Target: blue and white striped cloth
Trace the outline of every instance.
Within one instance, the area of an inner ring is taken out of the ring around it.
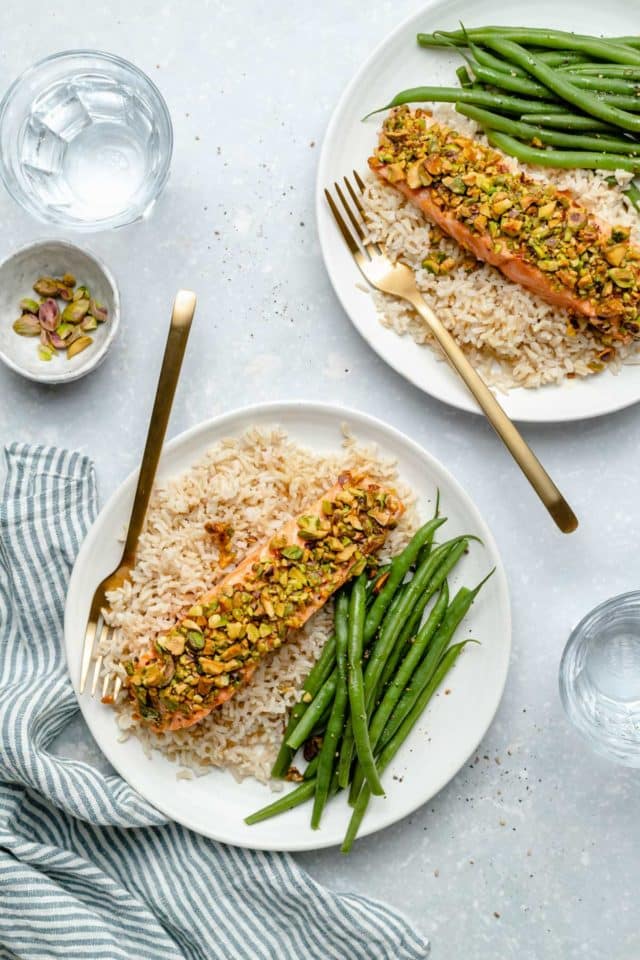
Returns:
[[[77,453],[16,443],[5,450],[6,480],[0,507],[0,957],[106,960],[309,960],[414,960],[428,956],[428,944],[392,911],[362,897],[329,893],[298,868],[293,857],[251,852],[214,843],[169,822],[116,776],[104,776],[84,763],[53,756],[47,748],[78,710],[62,652],[63,608],[68,577],[82,538],[96,515],[97,501],[92,462]]]

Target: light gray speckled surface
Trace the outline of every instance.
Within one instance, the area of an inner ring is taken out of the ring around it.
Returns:
[[[433,959],[506,960],[634,960],[640,955],[638,775],[594,757],[564,721],[557,693],[557,665],[569,628],[593,603],[638,585],[636,543],[640,416],[637,408],[589,423],[524,431],[583,519],[580,531],[568,539],[556,533],[484,421],[446,408],[410,387],[373,355],[343,315],[325,275],[314,230],[313,191],[318,148],[333,105],[353,71],[398,19],[417,8],[410,0],[365,5],[335,0],[319,4],[245,3],[117,1],[109,4],[63,0],[55,5],[28,0],[0,8],[0,87],[4,87],[27,63],[56,50],[83,45],[107,49],[134,60],[159,83],[172,112],[177,140],[171,185],[148,222],[86,241],[111,265],[122,287],[123,331],[109,359],[95,375],[67,388],[42,389],[0,369],[0,441],[33,440],[77,446],[96,460],[103,500],[138,461],[172,297],[178,285],[192,286],[199,294],[199,307],[170,433],[244,402],[296,397],[335,400],[377,414],[409,433],[446,464],[470,493],[494,530],[510,578],[514,616],[514,653],[506,695],[478,757],[435,800],[399,825],[360,843],[348,860],[332,850],[298,857],[312,873],[332,887],[372,894],[399,906],[433,939]],[[0,254],[50,231],[29,220],[1,193]],[[102,762],[80,722],[58,748]]]

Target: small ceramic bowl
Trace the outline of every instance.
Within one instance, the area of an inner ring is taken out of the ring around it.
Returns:
[[[80,378],[96,368],[104,359],[117,333],[120,317],[120,306],[118,289],[111,272],[95,255],[68,242],[57,240],[40,240],[20,249],[0,263],[0,359],[14,371],[31,380],[48,384],[66,383]],[[35,296],[32,288],[37,279],[43,276],[61,277],[65,273],[73,273],[78,284],[87,286],[95,299],[108,309],[108,320],[89,333],[94,343],[70,360],[62,350],[49,361],[42,361],[38,355],[38,337],[19,336],[13,329],[13,323],[20,315],[19,303],[21,299]]]

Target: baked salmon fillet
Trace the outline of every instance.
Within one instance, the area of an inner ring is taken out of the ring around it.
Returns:
[[[262,658],[281,646],[292,629],[300,628],[346,581],[364,570],[368,556],[380,548],[405,509],[393,490],[386,489],[366,477],[356,478],[346,474],[303,514],[288,521],[274,537],[252,549],[231,573],[200,599],[170,631],[156,638],[149,650],[136,658],[124,661],[129,692],[136,701],[140,718],[158,732],[192,726],[233,696],[238,688],[249,683]]]
[[[427,111],[402,107],[391,113],[384,122],[378,147],[368,164],[380,179],[400,192],[431,221],[476,257],[498,268],[503,274],[551,303],[586,319],[597,329],[604,344],[634,339],[640,328],[640,249],[629,241],[629,228],[603,224],[573,194],[520,172],[512,173],[501,153],[434,121]]]

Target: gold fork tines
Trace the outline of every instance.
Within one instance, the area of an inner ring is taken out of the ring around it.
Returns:
[[[106,648],[112,636],[112,629],[104,620],[103,610],[108,607],[107,593],[120,588],[130,577],[135,563],[138,540],[142,529],[159,460],[196,304],[195,294],[182,289],[176,296],[158,384],[121,561],[118,565],[96,588],[92,601],[85,633],[80,672],[79,693],[84,692],[93,661],[91,695],[95,696],[99,686],[104,659],[99,647]],[[105,674],[102,680],[101,694],[102,700],[116,700],[123,682],[120,675],[112,671]]]
[[[355,169],[353,175],[357,190],[346,175],[342,180],[347,193],[338,182],[333,184],[337,202],[327,188],[325,195],[337,225],[361,273],[372,287],[409,302],[425,321],[446,358],[462,380],[550,513],[558,527],[567,534],[577,529],[578,521],[573,511],[533,452],[450,333],[426,303],[418,288],[413,270],[403,263],[393,263],[386,254],[382,243],[370,241],[365,208],[360,198],[365,189],[365,183]]]

